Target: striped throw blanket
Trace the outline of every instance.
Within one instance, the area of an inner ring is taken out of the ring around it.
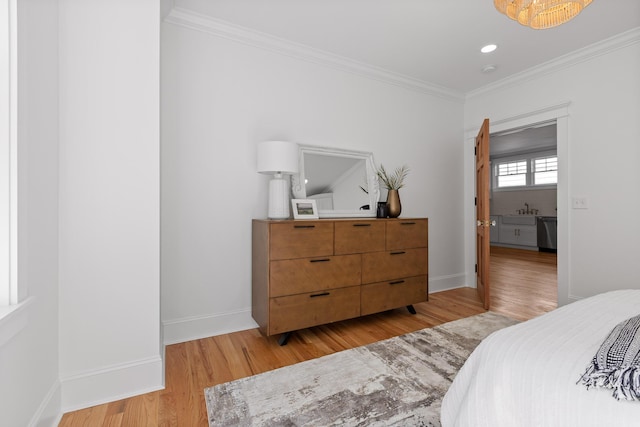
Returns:
[[[588,367],[578,382],[582,382],[587,388],[594,387],[607,388],[613,390],[613,397],[619,400],[640,400],[640,314],[622,322],[615,327],[602,344]]]

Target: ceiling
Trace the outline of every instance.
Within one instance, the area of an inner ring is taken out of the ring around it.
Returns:
[[[557,128],[555,121],[552,123],[546,123],[518,129],[497,133],[490,135],[490,156],[505,156],[517,153],[552,150],[556,150],[557,146]]]
[[[353,60],[384,70],[464,94],[629,30],[640,27],[640,0],[595,0],[578,16],[566,24],[548,30],[533,30],[523,26],[496,11],[492,0],[204,0],[167,0],[177,6],[229,23]],[[498,48],[494,53],[480,54],[480,47],[490,43],[497,44]],[[483,74],[482,69],[488,65],[496,66],[495,71]]]

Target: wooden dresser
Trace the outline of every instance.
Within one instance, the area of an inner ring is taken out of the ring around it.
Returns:
[[[428,218],[404,218],[399,219],[370,219],[292,220],[277,221],[267,220],[252,220],[252,315],[263,334],[268,336],[283,333],[280,343],[285,345],[291,331],[406,306],[414,314],[412,304],[428,300]]]

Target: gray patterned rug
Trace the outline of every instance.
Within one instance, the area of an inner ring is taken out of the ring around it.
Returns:
[[[478,315],[315,359],[205,389],[205,396],[210,426],[401,426],[439,426],[441,401],[458,370],[481,340],[493,332],[518,322],[491,312]]]

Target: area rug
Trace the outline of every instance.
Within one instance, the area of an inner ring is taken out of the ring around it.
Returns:
[[[515,320],[490,312],[482,314],[318,358],[205,389],[205,396],[210,426],[420,426],[440,426],[440,402],[456,374],[476,346],[492,332],[517,323]]]

